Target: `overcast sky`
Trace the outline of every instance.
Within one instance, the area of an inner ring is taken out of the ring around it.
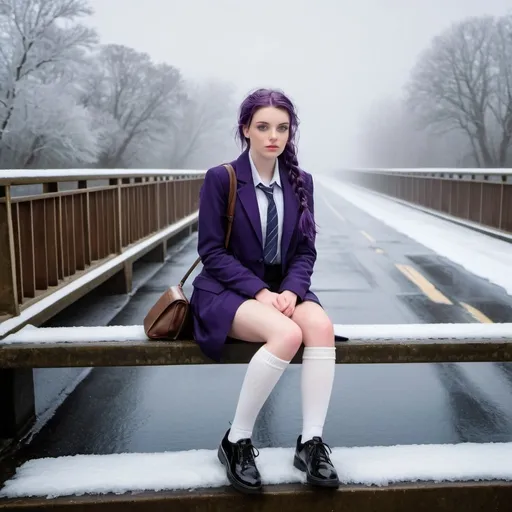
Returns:
[[[123,44],[148,53],[156,61],[165,61],[180,68],[187,78],[218,77],[235,83],[240,100],[249,90],[262,86],[278,87],[284,90],[296,103],[301,121],[299,149],[302,167],[309,170],[358,165],[358,133],[368,105],[386,95],[399,95],[419,52],[430,44],[430,39],[455,21],[471,15],[504,14],[512,7],[506,0],[181,0],[90,0],[96,12],[90,23],[98,30],[102,43]]]

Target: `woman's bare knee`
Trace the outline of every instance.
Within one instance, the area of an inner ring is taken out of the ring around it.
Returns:
[[[301,346],[303,335],[302,331],[298,325],[287,317],[279,313],[285,320],[276,325],[274,332],[267,342],[268,349],[276,356],[286,360],[291,360]]]
[[[229,335],[230,337],[250,342],[264,342],[269,350],[277,357],[287,360],[291,359],[302,344],[302,330],[296,323],[271,306],[266,305],[252,299],[243,303],[236,312]]]
[[[303,341],[305,346],[334,346],[334,327],[332,322],[328,316],[322,308],[313,302],[305,302],[296,307],[292,320],[302,329]]]

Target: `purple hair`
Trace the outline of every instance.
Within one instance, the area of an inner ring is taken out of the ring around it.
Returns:
[[[299,201],[299,229],[301,233],[312,241],[316,233],[315,223],[308,204],[308,199],[304,185],[304,173],[299,167],[295,144],[295,139],[299,122],[293,103],[280,90],[266,89],[258,89],[245,98],[240,107],[237,134],[243,149],[250,146],[250,142],[244,135],[243,130],[244,126],[249,126],[256,111],[261,108],[271,106],[285,110],[289,114],[290,122],[290,134],[283,153],[278,157],[281,164],[287,169],[289,180]]]

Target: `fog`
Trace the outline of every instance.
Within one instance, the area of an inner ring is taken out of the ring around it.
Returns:
[[[429,46],[432,38],[455,22],[469,16],[505,15],[510,4],[503,0],[294,0],[244,2],[236,0],[189,0],[182,2],[155,0],[93,0],[91,4],[95,10],[90,22],[98,31],[102,42],[123,44],[147,53],[157,61],[165,61],[180,68],[185,76],[200,79],[212,77],[228,80],[236,86],[237,102],[251,89],[262,86],[282,88],[296,103],[301,121],[299,151],[301,165],[310,171],[365,165],[365,146],[361,141],[370,108],[384,98],[401,96],[403,87],[420,53]]]
[[[188,0],[179,2],[156,0],[0,0],[0,168],[207,168],[236,157],[240,149],[234,142],[238,106],[245,95],[259,87],[281,88],[296,104],[300,119],[299,164],[310,172],[356,167],[508,167],[512,166],[512,10],[505,0],[290,0],[247,2],[232,0]]]

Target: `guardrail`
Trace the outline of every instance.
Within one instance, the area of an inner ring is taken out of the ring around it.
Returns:
[[[0,170],[0,321],[19,314],[25,308],[109,260],[158,232],[176,223],[197,211],[200,187],[206,171],[182,170],[75,170]]]
[[[512,169],[413,169],[405,168],[403,169],[369,169],[343,170],[341,176],[353,183],[386,195],[470,222],[512,234]]]

